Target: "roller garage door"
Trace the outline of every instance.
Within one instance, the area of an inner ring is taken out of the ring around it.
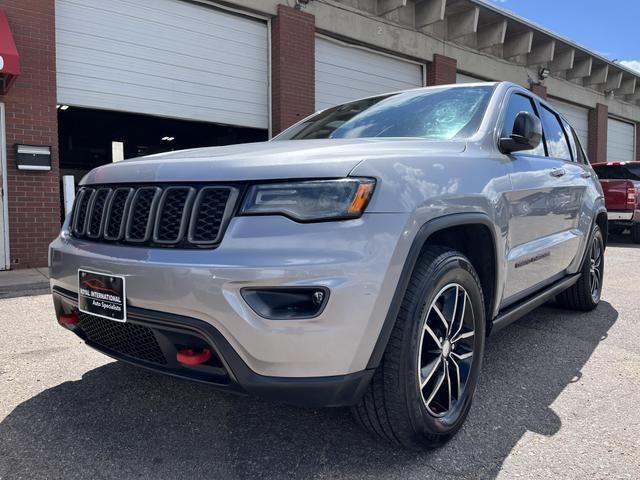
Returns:
[[[547,99],[551,106],[564,116],[577,133],[579,140],[584,150],[587,151],[588,147],[588,109],[555,99]]]
[[[635,128],[633,124],[612,118],[608,118],[607,150],[607,161],[630,161],[635,160]]]
[[[470,83],[485,82],[486,80],[481,79],[473,77],[472,76],[460,73],[456,73],[456,83],[459,84]]]
[[[315,46],[316,80],[316,111],[321,109],[364,97],[400,90],[420,87],[424,85],[423,65],[356,47],[343,44],[321,37],[317,37]]]
[[[56,31],[58,103],[86,107],[267,129],[269,116],[268,99],[268,34],[266,22],[179,0],[56,0]]]

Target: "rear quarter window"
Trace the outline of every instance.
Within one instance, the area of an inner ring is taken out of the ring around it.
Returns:
[[[602,165],[597,165],[593,167],[596,173],[600,179],[630,180],[636,181],[640,181],[640,163],[636,164]]]

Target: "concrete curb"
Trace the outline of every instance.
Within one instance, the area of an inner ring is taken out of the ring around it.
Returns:
[[[0,299],[46,294],[50,292],[48,273],[48,268],[36,268],[32,269],[14,270],[0,272]]]

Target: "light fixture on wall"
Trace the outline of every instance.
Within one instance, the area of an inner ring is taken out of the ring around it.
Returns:
[[[311,0],[295,0],[295,8],[298,10],[302,10],[305,6],[309,4]]]
[[[538,73],[539,80],[542,81],[543,81],[550,76],[550,69],[546,67],[541,67]]]
[[[56,108],[60,110],[64,111],[69,109],[69,106],[67,105],[57,105]]]
[[[161,138],[162,141],[166,141],[170,142],[175,140],[175,137],[169,136],[165,136]]]

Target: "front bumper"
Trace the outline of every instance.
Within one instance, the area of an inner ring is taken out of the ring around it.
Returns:
[[[100,330],[93,325],[83,322],[76,326],[66,326],[93,348],[107,355],[134,365],[178,377],[207,383],[219,389],[242,394],[248,394],[296,405],[315,407],[331,407],[352,405],[362,396],[375,370],[371,369],[340,376],[301,378],[259,376],[248,367],[222,335],[208,323],[195,319],[135,308],[131,308],[126,323],[115,322],[95,317],[91,320],[109,324],[109,333]],[[178,346],[193,343],[210,348],[214,353],[213,358],[205,364],[196,366],[185,366],[175,361]],[[77,295],[56,287],[52,293],[57,316],[77,311]],[[146,340],[133,338],[142,331]]]
[[[410,243],[402,241],[408,216],[403,214],[366,214],[358,220],[309,224],[300,224],[279,216],[237,217],[232,220],[219,247],[213,250],[182,250],[167,248],[145,248],[90,242],[72,238],[64,231],[50,246],[51,289],[77,294],[77,270],[82,269],[126,276],[128,311],[161,312],[176,319],[192,319],[214,330],[251,373],[263,377],[283,377],[292,380],[357,375],[365,370],[384,321],[402,268],[403,245]],[[327,305],[319,317],[303,320],[268,320],[257,315],[245,302],[240,294],[242,288],[256,286],[324,286],[331,291]],[[244,377],[234,372],[240,385]]]

